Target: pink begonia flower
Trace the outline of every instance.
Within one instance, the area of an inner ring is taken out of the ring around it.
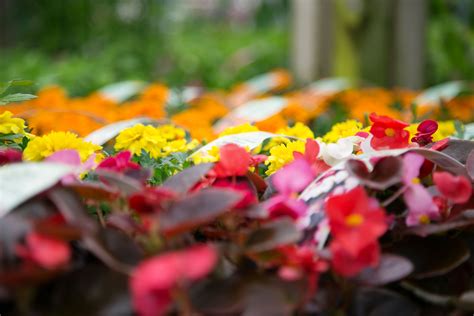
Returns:
[[[148,316],[165,315],[168,307],[172,299],[172,290],[178,286],[182,286],[187,282],[197,280],[207,275],[215,266],[218,258],[216,250],[212,246],[206,245],[198,245],[187,249],[170,252],[160,255],[144,261],[135,269],[130,280],[130,286],[132,294],[132,302],[135,310],[142,316]]]
[[[415,153],[407,153],[403,158],[403,174],[402,178],[405,186],[404,199],[408,207],[409,213],[406,219],[406,224],[409,226],[414,226],[423,223],[427,223],[431,220],[438,219],[440,218],[439,210],[428,190],[420,183],[419,175],[421,167],[424,161],[424,157]]]
[[[470,181],[466,177],[460,176],[455,176],[447,172],[437,172],[433,174],[433,180],[437,187],[439,191],[442,195],[455,203],[459,204],[464,203],[468,201],[471,195],[472,191],[472,187]]]
[[[315,175],[311,166],[305,159],[298,158],[278,171],[272,178],[272,182],[278,194],[268,200],[264,204],[269,213],[269,217],[272,218],[283,216],[288,216],[295,220],[303,216],[306,212],[307,206],[303,201],[296,199],[298,193],[305,189],[311,182],[314,179]]]
[[[75,150],[69,149],[57,151],[45,159],[45,161],[50,162],[55,162],[69,165],[78,167],[76,174],[67,175],[60,180],[64,184],[69,184],[75,181],[80,174],[91,169],[95,166],[95,154],[93,154],[82,164],[79,153]]]
[[[130,151],[121,151],[114,156],[108,157],[101,162],[97,167],[97,169],[105,169],[110,170],[116,172],[122,172],[129,169],[136,170],[140,169],[140,165],[132,161],[131,162],[132,154]]]
[[[285,195],[289,195],[293,193],[302,191],[314,178],[314,174],[310,165],[305,159],[296,159],[291,163],[285,166],[276,173],[272,178],[272,182],[277,191],[281,194]]]

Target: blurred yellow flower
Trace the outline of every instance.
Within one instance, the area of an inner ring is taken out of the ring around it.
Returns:
[[[335,124],[332,126],[331,130],[322,137],[322,140],[327,143],[333,143],[337,142],[341,138],[346,138],[344,137],[354,136],[358,132],[362,130],[362,123],[356,120],[346,120],[346,121]]]
[[[26,126],[24,120],[20,118],[14,118],[13,115],[10,111],[6,111],[1,114],[0,115],[0,134],[25,134],[25,130]]]
[[[304,124],[300,122],[297,122],[294,126],[290,127],[289,126],[282,128],[279,129],[275,132],[278,134],[300,138],[304,139],[309,138],[314,138],[314,134],[309,127]]]
[[[205,152],[199,152],[191,156],[190,155],[190,159],[196,164],[214,162],[218,161],[220,158],[220,148],[217,146],[213,146],[209,151]]]
[[[243,124],[226,128],[226,129],[219,134],[218,137],[220,137],[228,135],[244,133],[249,132],[259,131],[259,130],[256,126],[249,124],[251,123],[246,123],[244,124]]]
[[[135,155],[141,155],[142,150],[149,153],[151,158],[155,158],[163,157],[176,152],[187,152],[197,147],[198,143],[196,140],[189,142],[184,138],[186,134],[184,130],[169,124],[156,127],[149,125],[137,124],[132,127],[125,129],[116,137],[115,150],[129,150]]]
[[[82,162],[86,161],[90,156],[102,149],[102,147],[85,141],[76,135],[70,132],[52,132],[43,136],[33,138],[28,144],[23,153],[23,157],[25,160],[36,161],[40,161],[58,151],[69,149],[76,150],[79,154]]]
[[[265,163],[268,167],[266,173],[268,176],[272,174],[285,165],[290,162],[294,160],[293,153],[296,152],[305,153],[305,141],[301,141],[297,140],[299,141],[294,141],[283,144],[278,145],[270,149],[270,154],[268,158]]]
[[[135,155],[141,155],[142,151],[143,150],[149,153],[152,158],[157,158],[161,156],[161,150],[167,141],[158,133],[156,128],[150,125],[136,124],[135,126],[125,129],[117,136],[115,145],[114,147],[116,151],[123,150],[127,150],[131,151]]]
[[[433,135],[433,141],[438,141],[453,135],[456,133],[456,129],[454,121],[442,121],[438,122],[438,129]]]

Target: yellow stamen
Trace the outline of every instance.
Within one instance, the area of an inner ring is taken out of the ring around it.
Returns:
[[[410,181],[414,184],[420,184],[420,179],[417,177],[414,178]]]
[[[363,217],[359,214],[350,214],[346,219],[346,224],[353,227],[358,226],[363,223]]]
[[[419,221],[422,224],[429,224],[430,222],[430,218],[425,214],[424,214],[420,216]]]
[[[394,129],[390,128],[386,128],[388,129],[385,129],[385,135],[389,137],[393,137],[395,134],[395,133]]]

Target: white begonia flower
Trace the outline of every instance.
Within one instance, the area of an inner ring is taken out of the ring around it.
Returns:
[[[361,137],[355,136],[348,137],[339,139],[336,143],[324,144],[320,144],[321,155],[326,164],[333,166],[353,156],[354,147],[359,145],[362,139]]]

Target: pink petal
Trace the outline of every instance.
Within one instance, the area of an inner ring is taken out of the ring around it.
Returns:
[[[291,163],[287,165],[278,171],[272,178],[272,182],[275,187],[279,193],[286,195],[299,192],[306,188],[307,184],[308,186],[314,178],[314,174],[310,165],[306,160],[302,159],[296,159]]]
[[[411,184],[404,193],[404,198],[405,202],[408,206],[409,214],[407,218],[407,225],[411,226],[420,224],[418,220],[415,224],[412,220],[417,219],[422,215],[426,215],[431,219],[435,219],[439,218],[439,211],[437,206],[434,202],[429,192],[420,184]]]
[[[65,150],[57,151],[50,156],[46,158],[46,161],[53,162],[57,162],[66,164],[70,165],[79,166],[81,165],[81,161],[79,153],[75,150],[67,149]]]
[[[418,177],[420,169],[424,161],[424,157],[418,154],[414,153],[408,153],[404,155],[403,160],[403,180],[406,185],[411,185],[413,179]]]

